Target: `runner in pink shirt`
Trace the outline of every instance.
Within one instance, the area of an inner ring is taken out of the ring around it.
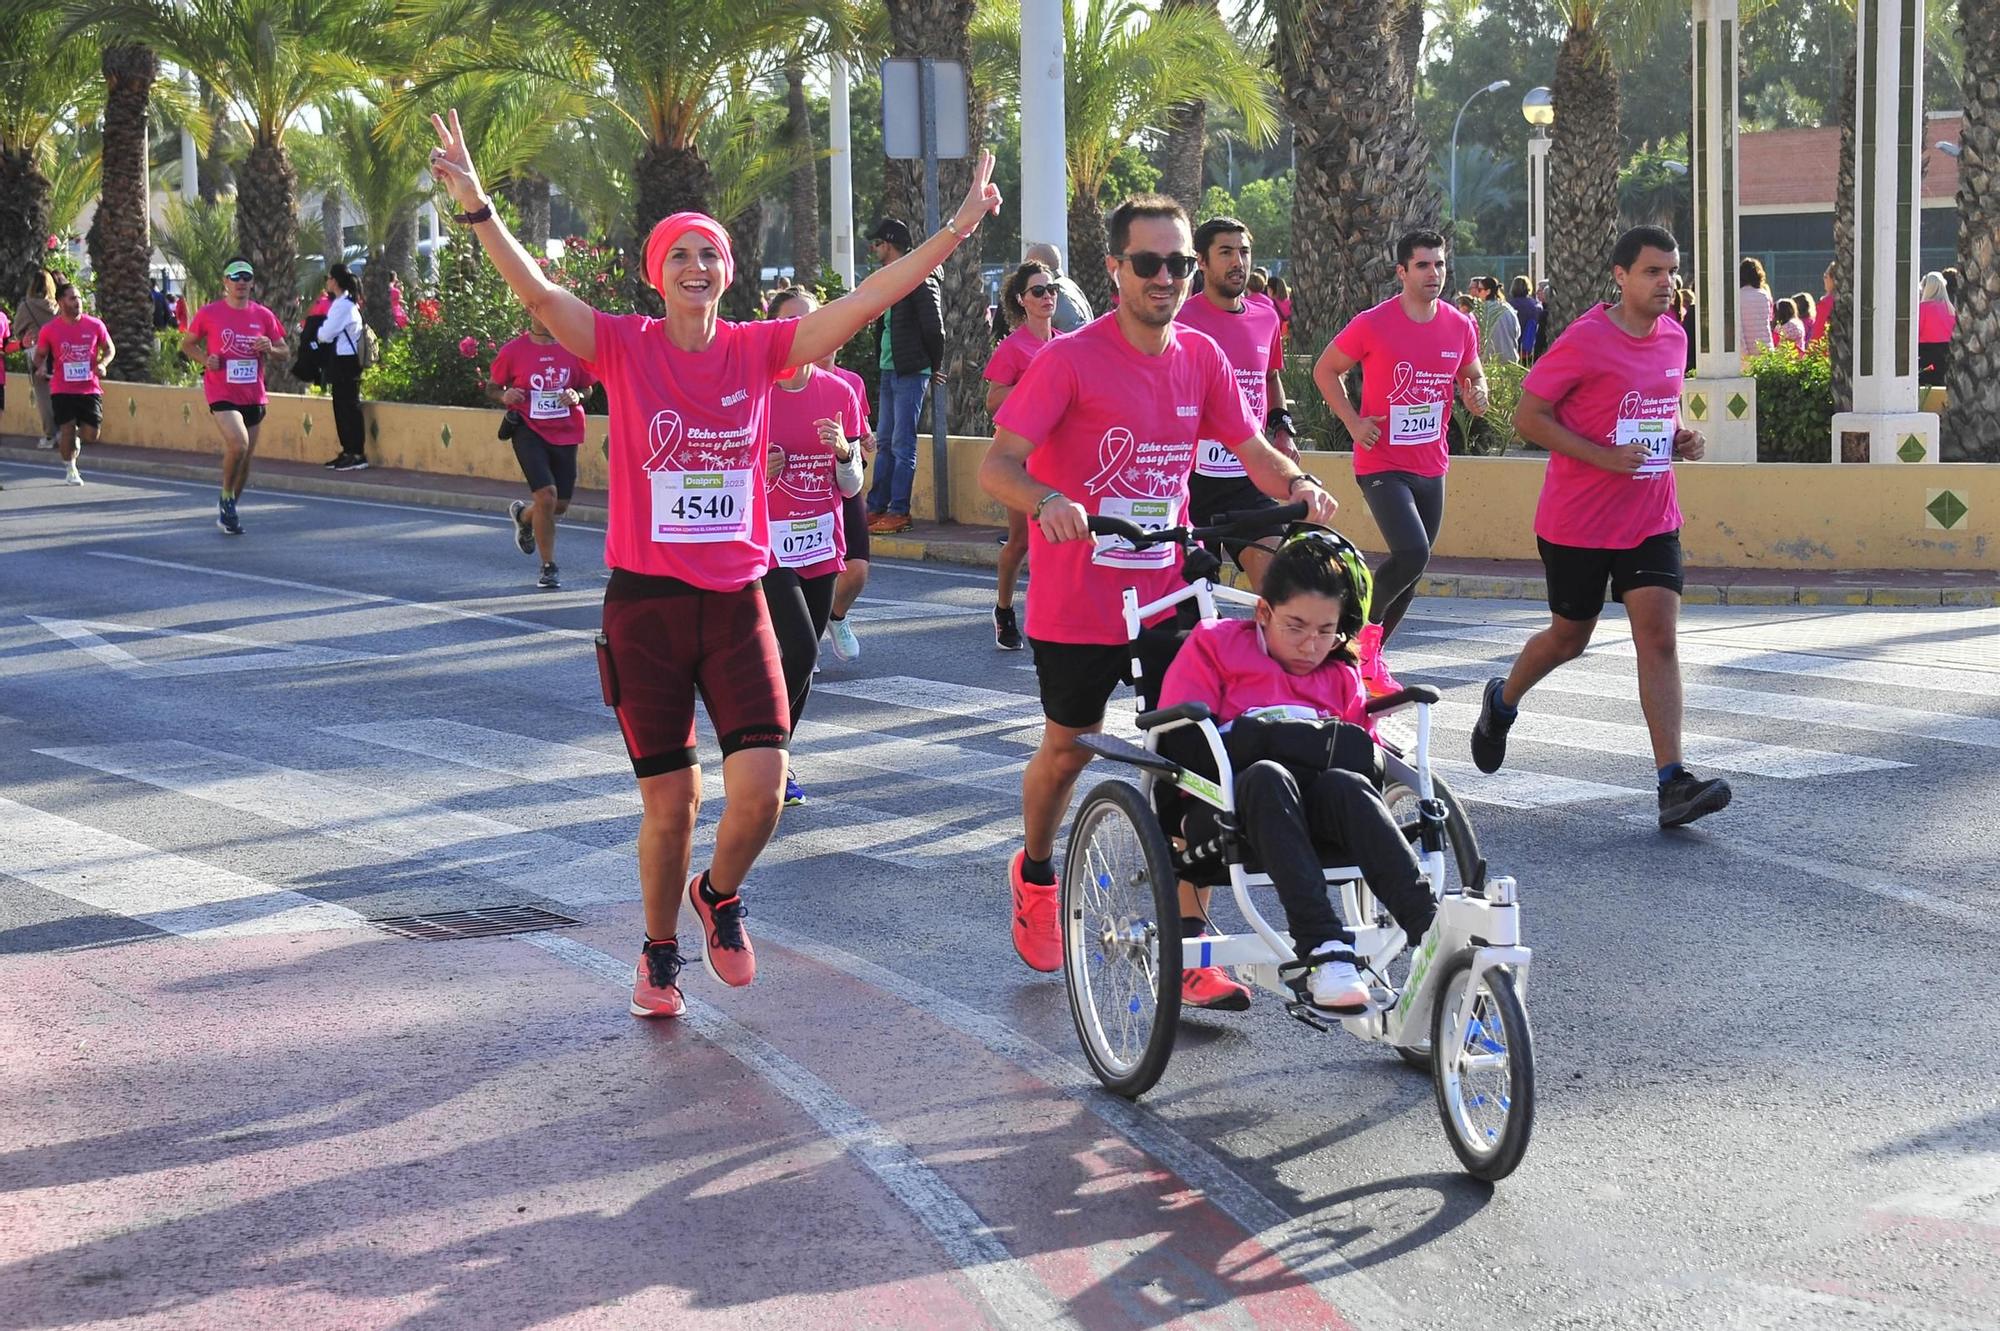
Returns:
[[[1280,451],[1296,459],[1295,432],[1282,380],[1282,316],[1273,300],[1248,291],[1254,238],[1242,222],[1232,217],[1216,217],[1202,223],[1192,237],[1204,277],[1203,290],[1183,303],[1176,321],[1213,337],[1225,356],[1254,423]],[[1243,464],[1222,441],[1204,438],[1199,445],[1190,482],[1190,518],[1197,524],[1211,522],[1218,514],[1247,512],[1276,505],[1249,480]],[[1276,536],[1253,542],[1228,541],[1224,548],[1255,588],[1276,546]]]
[[[845,499],[861,494],[862,464],[859,447],[863,414],[847,381],[813,363],[794,368],[770,389],[765,480],[770,526],[772,567],[763,575],[762,586],[779,649],[789,705],[789,730],[795,732],[808,698],[820,637],[827,627],[839,573],[844,569],[848,538],[843,509]],[[800,318],[818,308],[818,300],[808,291],[790,287],[771,299],[766,318]],[[788,807],[804,804],[804,792],[788,766],[783,803]]]
[[[870,559],[870,536],[864,495],[858,494],[843,498],[842,523],[846,545],[845,566],[836,577],[833,599],[827,625],[827,639],[836,658],[846,663],[859,659],[859,641],[848,620],[848,613],[866,586]],[[858,444],[863,471],[876,455],[877,444],[870,418],[867,382],[856,372],[835,364],[831,354],[815,364],[842,379],[853,390],[859,414],[860,432]]]
[[[40,328],[32,360],[34,378],[48,383],[59,454],[66,465],[66,484],[82,485],[77,461],[83,443],[96,444],[103,417],[101,374],[115,357],[115,348],[105,325],[96,317],[83,314],[80,295],[73,285],[61,282],[57,289],[58,316]]]
[[[555,560],[556,521],[567,509],[574,494],[579,448],[585,436],[584,395],[597,379],[576,355],[560,345],[540,320],[531,315],[529,329],[500,348],[490,368],[486,395],[508,410],[500,436],[510,442],[532,498],[512,501],[509,510],[514,523],[514,543],[521,553],[538,555],[541,566],[537,586],[548,590],[560,587],[560,572]]]
[[[1196,264],[1186,214],[1171,198],[1145,194],[1126,201],[1109,218],[1106,268],[1120,295],[1116,310],[1045,347],[1001,407],[980,479],[988,494],[1030,517],[1030,556],[1037,582],[1026,617],[1046,725],[1023,779],[1025,846],[1010,860],[1015,949],[1032,968],[1052,972],[1062,966],[1053,844],[1072,791],[1091,754],[1077,740],[1099,730],[1110,694],[1130,675],[1130,651],[1122,621],[1122,592],[1132,586],[1147,601],[1180,584],[1176,552],[1171,546],[1138,550],[1115,538],[1091,538],[1087,518],[1107,514],[1157,529],[1183,520],[1198,440],[1219,439],[1245,463],[1247,475],[1268,495],[1305,498],[1314,522],[1329,523],[1337,506],[1313,478],[1264,440],[1215,341],[1174,321]],[[1248,995],[1217,969],[1183,974],[1197,1001],[1242,1006]],[[1183,908],[1192,920],[1203,909],[1190,891]]]
[[[831,354],[934,271],[1000,202],[989,153],[980,153],[966,197],[942,229],[836,301],[796,319],[735,323],[718,319],[719,300],[735,274],[728,234],[720,223],[700,213],[676,213],[655,224],[643,250],[644,276],[660,297],[665,317],[605,315],[553,283],[498,219],[475,171],[456,111],[431,119],[439,140],[429,167],[462,211],[454,220],[468,227],[524,307],[604,382],[609,405],[607,564],[612,568],[597,651],[605,698],[617,713],[643,801],[638,856],[647,935],[636,969],[631,1011],[638,1016],[678,1016],[684,1009],[676,928],[683,897],[701,922],[704,966],[720,984],[743,987],[755,979],[755,961],[739,891],[778,822],[789,739],[788,706],[776,643],[759,582],[771,559],[763,467],[768,391],[787,370]],[[725,803],[710,867],[688,877],[701,786],[693,729],[699,695],[722,748]]]
[[[1058,334],[1053,325],[1060,290],[1054,270],[1038,260],[1029,260],[1020,265],[1002,287],[1000,308],[1003,317],[1015,327],[993,352],[982,375],[987,384],[985,402],[989,414],[996,413],[1039,352]],[[1017,651],[1024,645],[1013,603],[1019,574],[1028,552],[1027,515],[1009,508],[1007,537],[998,559],[994,624],[996,646],[1002,650]]]
[[[223,297],[197,309],[182,339],[182,355],[204,367],[204,394],[222,442],[222,472],[216,524],[227,534],[243,534],[236,507],[244,490],[268,399],[265,381],[265,360],[285,354],[285,329],[272,310],[250,299],[256,272],[247,260],[236,256],[223,266]]]
[[[1357,315],[1331,341],[1315,365],[1314,380],[1354,441],[1353,462],[1361,490],[1389,552],[1375,573],[1375,590],[1367,623],[1356,645],[1364,680],[1376,697],[1394,693],[1401,687],[1383,663],[1383,647],[1408,608],[1441,529],[1448,464],[1448,435],[1455,390],[1476,415],[1487,410],[1487,389],[1476,322],[1440,297],[1448,275],[1444,237],[1434,230],[1417,229],[1398,238],[1395,254],[1400,293]],[[1358,365],[1363,373],[1359,410],[1347,394],[1345,376]]]
[[[1677,652],[1677,622],[1683,583],[1674,462],[1704,457],[1705,439],[1679,422],[1686,349],[1685,333],[1670,313],[1679,262],[1676,238],[1662,228],[1642,225],[1623,233],[1612,252],[1612,276],[1621,296],[1616,304],[1599,305],[1569,325],[1528,373],[1515,417],[1516,432],[1550,453],[1534,524],[1546,577],[1551,624],[1527,642],[1506,677],[1488,680],[1470,743],[1481,771],[1496,772],[1504,761],[1506,737],[1523,698],[1542,678],[1585,651],[1602,611],[1607,591],[1625,606],[1637,659],[1639,693],[1657,768],[1660,827],[1678,827],[1724,808],[1732,795],[1727,781],[1697,778],[1682,763],[1682,684]]]

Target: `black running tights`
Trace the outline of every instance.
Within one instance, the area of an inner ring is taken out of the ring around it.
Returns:
[[[789,705],[791,726],[795,730],[809,696],[813,668],[817,661],[819,640],[828,622],[837,574],[802,579],[795,571],[781,566],[772,568],[762,580],[768,611],[779,647]]]

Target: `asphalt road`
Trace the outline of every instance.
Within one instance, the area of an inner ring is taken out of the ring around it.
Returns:
[[[855,619],[865,653],[853,666],[827,657],[794,760],[806,790],[746,893],[763,973],[753,989],[727,992],[690,967],[688,1020],[644,1025],[624,1013],[639,927],[631,856],[636,799],[588,651],[603,583],[597,532],[564,530],[564,590],[539,593],[501,518],[253,492],[240,540],[220,534],[204,488],[102,476],[69,490],[52,468],[0,468],[0,1328],[64,1326],[982,1326],[1991,1327],[2000,1296],[2000,1064],[1990,1032],[2000,921],[2000,610],[1689,610],[1685,634],[1691,763],[1731,777],[1736,804],[1690,831],[1659,833],[1622,621],[1528,704],[1501,777],[1473,774],[1464,747],[1478,683],[1539,621],[1521,603],[1420,602],[1390,656],[1402,677],[1447,685],[1439,745],[1494,866],[1522,883],[1540,1091],[1536,1135],[1520,1172],[1494,1188],[1463,1177],[1441,1134],[1428,1081],[1381,1049],[1293,1024],[1266,998],[1246,1014],[1189,1017],[1164,1081],[1135,1108],[1092,1089],[1058,979],[1027,972],[1008,947],[1004,860],[1017,834],[1019,769],[1037,730],[1027,659],[992,649],[985,578],[959,570],[882,564]],[[404,941],[368,925],[378,917],[502,905],[536,905],[580,922],[549,933],[457,942]]]

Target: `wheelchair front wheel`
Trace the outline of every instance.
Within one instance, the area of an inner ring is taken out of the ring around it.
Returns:
[[[1171,852],[1156,815],[1139,790],[1125,781],[1109,780],[1091,790],[1080,807],[1070,836],[1061,885],[1065,976],[1072,1014],[1088,1061],[1106,1088],[1130,1099],[1156,1084],[1170,1057],[1180,1009],[1181,936],[1178,893]]]
[[[1437,982],[1437,995],[1432,1017],[1432,1074],[1440,1116],[1453,1149],[1468,1172],[1485,1181],[1498,1181],[1514,1171],[1525,1152],[1532,1129],[1535,1087],[1532,1043],[1527,1017],[1508,970],[1490,967],[1473,983],[1473,953],[1468,950],[1450,960]]]

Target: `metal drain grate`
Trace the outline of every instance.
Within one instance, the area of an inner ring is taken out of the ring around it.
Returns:
[[[367,923],[398,937],[431,941],[449,941],[541,931],[578,925],[579,921],[534,906],[501,906],[371,919]]]

